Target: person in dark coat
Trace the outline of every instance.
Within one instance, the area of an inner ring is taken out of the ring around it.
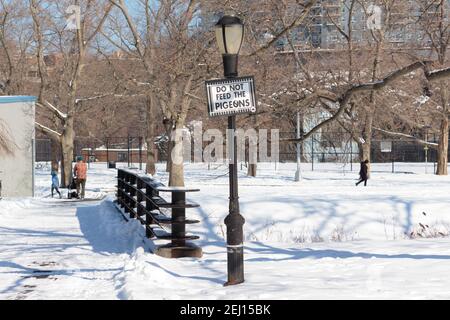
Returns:
[[[357,187],[360,183],[364,182],[364,186],[367,186],[367,181],[369,177],[369,160],[364,160],[366,161],[361,162],[361,166],[359,174],[360,175],[360,179],[356,184]]]

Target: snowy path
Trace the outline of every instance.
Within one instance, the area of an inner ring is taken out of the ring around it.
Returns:
[[[77,204],[59,204],[55,201],[33,200],[15,210],[10,207],[8,217],[2,216],[0,251],[0,299],[62,299],[75,297],[79,299],[90,298],[116,298],[114,276],[123,269],[124,261],[127,256],[127,245],[117,239],[112,238],[101,232],[102,217],[101,212],[102,207],[95,203]]]
[[[43,197],[48,193],[46,172],[38,178],[40,197],[33,199],[1,200],[0,205],[0,299],[291,299],[322,298],[326,299],[399,298],[410,299],[429,298],[433,299],[450,298],[450,242],[450,238],[412,240],[392,237],[392,232],[399,235],[421,222],[433,223],[435,219],[449,224],[449,179],[415,175],[387,175],[373,178],[371,187],[350,195],[352,180],[337,174],[330,179],[319,172],[309,176],[301,186],[289,181],[286,175],[263,174],[257,179],[241,179],[241,205],[246,218],[245,268],[246,282],[239,286],[223,287],[226,277],[226,257],[222,223],[226,209],[226,182],[224,178],[208,179],[209,172],[194,172],[191,167],[188,172],[192,185],[208,191],[200,193],[193,198],[203,206],[191,215],[203,222],[188,229],[201,237],[199,243],[204,251],[203,259],[164,259],[148,252],[152,242],[144,240],[144,230],[137,221],[125,222],[112,203],[112,194],[105,201],[71,202],[50,199]],[[112,191],[114,183],[114,171],[99,169],[91,171],[90,196]],[[327,237],[334,227],[343,222],[358,229],[362,236],[354,241],[337,242]],[[314,243],[308,243],[308,236],[300,227],[307,222],[311,225],[327,224]],[[397,223],[391,225],[384,220],[383,212],[397,218]],[[426,217],[421,214],[424,209],[430,214]],[[386,233],[384,228],[394,229]]]

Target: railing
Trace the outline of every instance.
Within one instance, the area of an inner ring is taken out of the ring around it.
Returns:
[[[145,227],[146,233],[146,237],[150,239],[169,240],[170,244],[159,246],[154,252],[159,255],[170,258],[191,257],[202,257],[202,249],[187,241],[199,239],[199,236],[189,235],[186,232],[186,225],[198,223],[201,221],[186,218],[186,209],[199,207],[198,204],[186,202],[186,193],[201,191],[198,189],[193,189],[177,187],[166,187],[160,182],[149,177],[143,176],[129,170],[119,169],[118,174],[117,197],[117,203],[130,218],[139,220]],[[170,203],[159,194],[162,193],[171,193],[171,198]],[[171,209],[171,216],[166,216],[167,209]]]

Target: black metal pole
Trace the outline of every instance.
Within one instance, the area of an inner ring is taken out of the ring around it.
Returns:
[[[141,137],[139,137],[139,168],[142,172],[142,150],[143,138]]]
[[[353,171],[353,146],[352,148],[353,144],[353,140],[354,139],[350,138],[350,168],[352,173]]]
[[[235,285],[244,282],[244,264],[243,241],[243,226],[245,222],[244,217],[240,214],[238,190],[237,153],[236,120],[236,115],[228,116],[229,142],[230,143],[229,150],[229,190],[230,194],[229,201],[229,213],[224,222],[227,228],[227,250],[228,272],[228,280],[224,285]],[[226,78],[232,78],[237,77],[237,66],[238,60],[237,55],[223,55],[224,69],[224,74]]]
[[[129,145],[130,161],[130,166],[128,167],[133,167],[133,137],[129,137]]]
[[[106,152],[107,164],[107,168],[109,168],[109,138],[106,138]]]
[[[434,153],[435,157],[434,155],[434,174],[438,173],[437,172],[437,162],[436,164],[437,158],[437,150],[435,150]],[[436,135],[434,132],[433,137],[433,142],[436,142]]]
[[[392,155],[392,173],[395,173],[395,148],[394,150],[395,141],[392,141],[391,151]]]
[[[128,168],[130,168],[130,136],[127,136],[127,152],[128,150],[127,156]]]

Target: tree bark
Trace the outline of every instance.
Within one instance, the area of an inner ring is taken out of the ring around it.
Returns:
[[[166,136],[168,137],[167,146],[167,153],[166,168],[166,172],[168,172],[169,173],[171,169],[171,162],[173,145],[172,132],[172,121],[166,118],[163,121],[164,126],[166,131]]]
[[[65,126],[64,131],[61,137],[61,147],[63,164],[62,165],[64,170],[62,175],[62,179],[61,183],[62,187],[67,187],[70,183],[72,172],[72,165],[74,154],[74,136],[75,134],[73,125],[75,120],[71,117],[67,119]]]
[[[361,153],[361,157],[363,157],[359,160],[363,161],[367,160],[371,161],[371,146],[373,127],[373,120],[375,109],[372,105],[366,116],[366,120],[364,126],[363,137],[365,141],[361,144],[362,151]]]
[[[51,139],[50,138],[51,146],[51,166],[52,170],[59,172],[59,171],[60,151],[59,153],[60,144],[59,140]]]
[[[147,98],[147,107],[146,111],[147,115],[147,140],[146,138],[147,146],[146,173],[153,175],[156,173],[154,143],[155,120],[154,99],[154,95],[150,94]]]
[[[440,136],[438,147],[437,172],[436,170],[436,175],[448,175],[448,152],[449,130],[449,100],[448,81],[440,81],[440,91],[442,103],[443,111],[441,123],[439,136]]]
[[[184,180],[183,147],[182,130],[184,123],[183,121],[177,121],[175,128],[172,134],[173,138],[172,143],[173,147],[171,151],[171,157],[169,177],[169,185],[175,187],[184,187]]]
[[[436,170],[436,175],[448,175],[448,150],[449,128],[449,122],[448,115],[445,115],[441,122],[440,133],[440,137],[438,147],[437,172]]]
[[[247,174],[247,176],[256,177],[257,173],[257,165],[255,164],[249,164]]]

